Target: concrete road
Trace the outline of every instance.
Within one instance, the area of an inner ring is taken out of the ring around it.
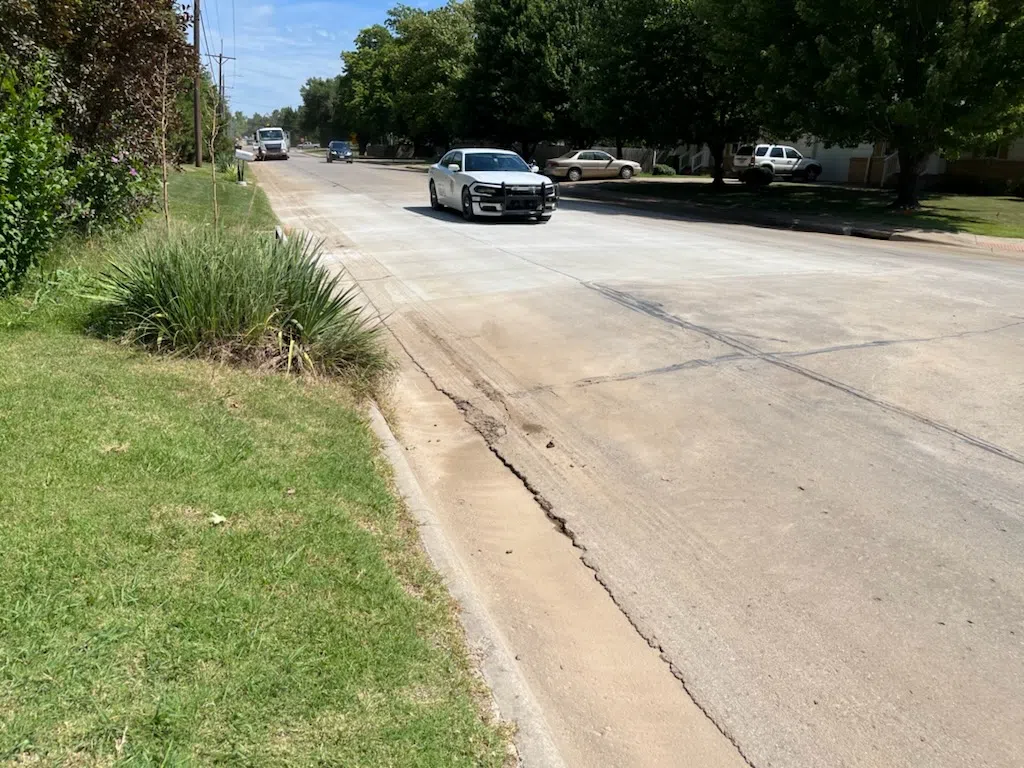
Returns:
[[[392,167],[328,165],[312,157],[257,168],[282,219],[320,232],[363,287],[409,353],[572,538],[631,624],[662,653],[699,707],[754,766],[1022,766],[1024,756],[1024,261],[951,250],[668,219],[596,204],[567,203],[549,224],[470,224],[428,208],[425,175]]]

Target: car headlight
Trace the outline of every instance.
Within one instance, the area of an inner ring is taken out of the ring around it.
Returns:
[[[501,195],[502,187],[497,185],[481,183],[476,183],[471,186],[471,193],[484,197],[493,197]]]

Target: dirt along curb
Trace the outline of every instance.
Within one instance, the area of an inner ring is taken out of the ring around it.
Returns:
[[[403,500],[419,527],[420,540],[431,561],[443,578],[450,593],[459,605],[461,621],[469,644],[491,691],[501,717],[514,721],[516,726],[515,743],[519,764],[531,768],[566,768],[543,714],[501,634],[480,602],[477,591],[457,554],[443,533],[437,516],[416,478],[401,446],[378,407],[370,403],[370,424],[394,473],[395,484]]]
[[[827,220],[817,217],[796,217],[789,214],[746,209],[722,209],[680,201],[642,195],[630,195],[578,185],[561,184],[559,190],[560,198],[617,205],[697,220],[785,229],[796,231],[859,237],[880,240],[927,243],[946,246],[997,251],[1024,253],[1024,239],[989,237],[971,234],[912,229],[904,230],[840,221]]]

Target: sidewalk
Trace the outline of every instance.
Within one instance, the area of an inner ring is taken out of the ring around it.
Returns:
[[[873,222],[840,219],[831,216],[810,214],[795,216],[789,213],[740,208],[719,208],[714,206],[639,194],[608,190],[598,185],[585,183],[561,184],[559,190],[561,198],[618,205],[664,214],[715,222],[738,224],[885,240],[929,243],[955,247],[979,248],[991,251],[1024,253],[1024,239],[981,236],[974,234],[889,226]]]

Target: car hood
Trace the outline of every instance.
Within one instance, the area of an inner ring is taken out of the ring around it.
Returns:
[[[552,180],[545,176],[526,171],[522,172],[514,171],[486,171],[478,172],[474,171],[463,173],[476,182],[481,182],[490,184],[529,185],[552,184]]]

